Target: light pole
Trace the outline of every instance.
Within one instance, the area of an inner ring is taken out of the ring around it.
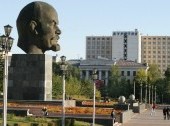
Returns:
[[[149,104],[150,106],[150,89],[151,87],[149,83],[149,99],[148,97]]]
[[[147,104],[147,83],[145,86],[145,104]]]
[[[140,82],[140,101],[142,104],[142,82]]]
[[[0,36],[1,40],[0,44],[0,48],[1,54],[2,52],[5,56],[4,65],[4,75],[3,90],[3,126],[6,126],[7,124],[7,96],[8,80],[8,53],[11,49],[13,42],[14,39],[10,37],[10,35],[12,28],[10,25],[5,25],[7,26],[4,26],[5,35]]]
[[[152,105],[153,103],[153,85],[151,86],[152,96]]]
[[[67,68],[66,59],[66,57],[64,56],[59,57],[61,58],[61,61],[60,68],[62,71],[62,76],[63,90],[62,104],[62,126],[65,126],[65,76]]]
[[[156,103],[156,85],[155,87],[155,105]]]
[[[135,79],[134,81],[134,97],[135,95]]]
[[[97,69],[94,69],[93,72],[92,76],[93,80],[93,125],[91,126],[95,126],[95,99],[96,87],[95,80],[97,80]]]

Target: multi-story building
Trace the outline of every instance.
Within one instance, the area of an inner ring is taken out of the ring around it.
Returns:
[[[136,28],[135,31],[114,31],[112,35],[112,59],[115,59],[120,60],[118,59],[130,60],[135,61],[139,63],[141,62],[141,39],[140,34]]]
[[[113,36],[87,36],[86,39],[86,59],[95,59],[99,57],[106,58],[112,60],[120,60],[118,59],[130,60],[135,61],[139,63],[141,62],[141,38],[139,33],[137,29],[134,30],[136,31],[114,31],[112,35]]]
[[[84,79],[92,79],[92,73],[94,68],[96,68],[98,72],[97,72],[99,81],[100,80],[104,80],[105,84],[105,86],[107,86],[111,68],[113,65],[117,65],[119,67],[121,74],[121,76],[125,78],[129,83],[132,83],[136,74],[136,73],[139,69],[143,69],[147,71],[148,69],[148,65],[146,64],[137,63],[133,61],[127,60],[119,60],[115,61],[111,60],[95,59],[91,60],[81,60],[79,66],[79,67],[81,71],[81,78]]]
[[[106,58],[108,59],[112,59],[112,37],[110,36],[87,36],[86,39],[86,59],[96,59],[100,57]]]
[[[164,72],[170,64],[170,36],[141,36],[137,29],[133,30],[135,31],[113,31],[112,36],[90,36],[86,37],[86,59],[96,59],[100,57],[105,58],[112,60],[117,60],[121,59],[126,60],[131,60],[140,63],[157,64],[163,74]]]
[[[143,63],[146,62],[150,64],[157,64],[163,74],[165,70],[166,70],[168,65],[170,65],[170,36],[142,36],[141,39],[142,37],[141,41],[142,45],[142,61]]]

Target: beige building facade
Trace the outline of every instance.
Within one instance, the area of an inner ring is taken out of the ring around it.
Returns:
[[[145,63],[145,62],[149,64],[157,64],[163,74],[166,69],[167,69],[168,65],[170,65],[170,36],[142,36],[141,39],[141,44],[142,49],[141,49],[142,62]]]

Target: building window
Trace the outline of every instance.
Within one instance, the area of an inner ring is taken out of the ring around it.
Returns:
[[[121,76],[124,76],[124,71],[121,71]]]
[[[127,71],[127,76],[130,76],[130,71]]]
[[[136,71],[133,71],[133,76],[136,76]]]

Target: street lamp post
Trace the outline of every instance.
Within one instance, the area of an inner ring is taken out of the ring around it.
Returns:
[[[62,102],[62,126],[65,126],[65,76],[67,68],[66,59],[66,57],[64,56],[59,57],[61,58],[61,61],[60,68],[62,71],[62,76],[63,90],[63,96],[62,99],[63,97]]]
[[[135,79],[134,81],[134,97],[135,95]]]
[[[142,82],[140,82],[140,101],[142,104]]]
[[[148,101],[150,106],[150,89],[151,87],[149,83],[149,94],[148,94],[149,96]]]
[[[145,104],[147,104],[147,83],[145,86]]]
[[[155,105],[156,103],[156,85],[155,87]]]
[[[93,80],[93,125],[91,126],[95,126],[95,99],[96,87],[95,80],[97,80],[97,69],[94,69],[93,72],[92,76]]]
[[[4,65],[4,75],[3,90],[3,126],[6,126],[7,124],[7,96],[8,80],[8,53],[11,49],[13,42],[14,39],[11,37],[10,36],[10,35],[12,28],[10,25],[5,25],[7,26],[4,26],[5,35],[0,36],[1,39],[0,44],[0,50],[2,54],[3,52],[5,56]]]
[[[151,86],[152,96],[152,105],[153,103],[153,85]]]

